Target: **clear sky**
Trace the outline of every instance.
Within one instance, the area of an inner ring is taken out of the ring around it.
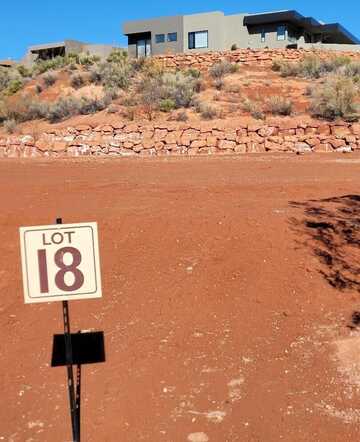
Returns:
[[[340,1],[328,0],[311,0],[294,1],[274,0],[270,1],[254,0],[231,1],[227,0],[166,0],[136,0],[132,1],[122,0],[1,0],[0,15],[0,59],[6,58],[19,59],[24,55],[27,45],[38,44],[73,39],[93,43],[106,43],[126,46],[126,40],[121,31],[121,22],[131,19],[138,19],[168,15],[175,15],[209,11],[221,10],[228,14],[233,13],[247,12],[251,13],[285,9],[294,9],[303,14],[328,23],[333,22],[339,22],[353,34],[360,38],[360,0],[344,0]]]

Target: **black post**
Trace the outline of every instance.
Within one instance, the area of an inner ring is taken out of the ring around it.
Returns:
[[[62,301],[64,328],[65,350],[66,355],[67,371],[68,391],[69,395],[70,409],[72,426],[73,442],[80,442],[80,422],[77,409],[77,405],[72,362],[72,349],[71,336],[70,325],[69,310],[68,301]],[[59,218],[56,220],[56,224],[62,224],[62,220],[63,219]]]

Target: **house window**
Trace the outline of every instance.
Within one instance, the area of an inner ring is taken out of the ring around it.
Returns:
[[[264,29],[262,29],[261,34],[261,41],[263,44],[266,40],[266,33]]]
[[[174,33],[168,33],[167,37],[167,41],[170,42],[176,42],[177,40],[177,32],[172,32]]]
[[[156,43],[164,43],[165,41],[165,34],[157,34],[156,33],[155,38]]]
[[[208,31],[201,31],[197,32],[189,32],[188,36],[189,44],[189,49],[195,49],[208,48]]]
[[[280,41],[284,41],[286,38],[286,26],[282,25],[277,27],[277,40]]]

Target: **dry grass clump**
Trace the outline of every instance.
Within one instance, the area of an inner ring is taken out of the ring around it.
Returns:
[[[54,72],[46,72],[48,73],[44,74],[43,79],[44,84],[47,88],[55,84],[55,83],[57,79],[57,74]]]
[[[267,111],[274,115],[278,115],[287,116],[292,114],[293,108],[293,103],[290,99],[284,98],[286,97],[275,95],[277,96],[273,96],[268,99],[265,106]]]
[[[281,60],[275,60],[272,65],[272,69],[277,72],[279,72],[282,77],[298,76],[299,77],[317,79],[327,75],[338,71],[338,70],[351,64],[351,58],[344,56],[334,56],[324,59],[315,54],[312,54],[307,56],[302,60],[298,62],[289,62]]]
[[[245,98],[242,104],[242,107],[244,111],[249,113],[253,118],[262,120],[265,119],[265,115],[263,111],[262,106],[259,101],[252,100],[248,98]]]

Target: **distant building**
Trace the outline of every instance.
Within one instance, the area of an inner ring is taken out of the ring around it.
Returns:
[[[110,45],[89,44],[73,40],[63,40],[65,41],[54,43],[50,43],[32,46],[29,47],[25,56],[21,62],[23,64],[30,67],[38,60],[45,60],[53,58],[57,56],[64,56],[71,53],[77,54],[82,53],[87,53],[98,56],[101,58],[105,58],[116,48]]]
[[[0,67],[3,67],[8,68],[12,67],[16,65],[16,64],[17,63],[12,60],[7,59],[3,60],[0,60]]]
[[[123,26],[123,32],[128,38],[128,54],[135,57],[172,53],[211,51],[227,50],[232,48],[299,48],[320,47],[328,49],[348,50],[360,50],[360,41],[342,26],[338,23],[330,24],[324,24],[311,17],[305,17],[293,10],[255,14],[246,14],[226,15],[220,11],[199,14],[167,17],[136,21],[126,21]]]

